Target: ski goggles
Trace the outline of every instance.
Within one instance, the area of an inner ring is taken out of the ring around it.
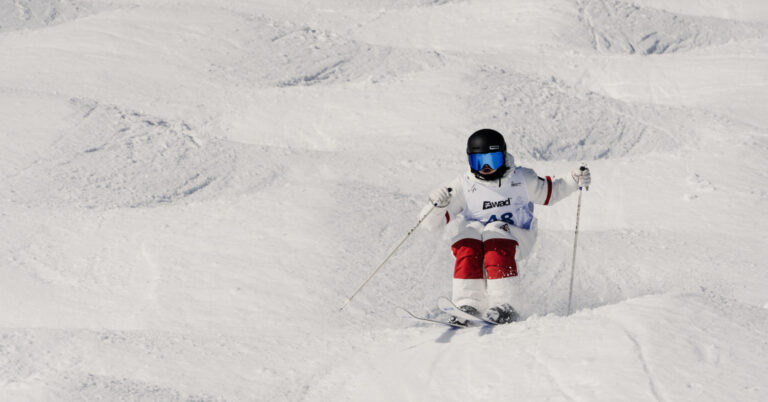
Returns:
[[[500,151],[496,152],[480,153],[469,154],[469,163],[472,170],[479,171],[487,164],[493,171],[499,168],[504,164],[504,153]]]

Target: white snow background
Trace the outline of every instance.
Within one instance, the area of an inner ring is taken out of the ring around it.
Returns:
[[[512,401],[768,401],[768,19],[768,1],[660,0],[301,0],[0,0],[0,400],[5,401]],[[446,239],[419,228],[345,311],[337,310],[415,222],[430,190],[464,170],[466,136],[484,126],[503,131],[518,162],[543,174],[563,175],[586,161],[595,180],[583,199],[572,316],[566,316],[577,197],[537,210],[541,233],[532,257],[521,269],[515,304],[525,320],[511,325],[453,330],[397,316],[396,306],[437,317],[436,298],[449,293],[453,260]]]

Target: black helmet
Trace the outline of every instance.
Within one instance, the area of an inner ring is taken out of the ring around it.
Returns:
[[[469,138],[467,144],[467,154],[495,152],[499,151],[505,153],[506,153],[506,144],[502,135],[497,131],[490,129],[481,129],[472,134]]]
[[[507,170],[506,145],[504,138],[499,132],[491,129],[481,129],[472,134],[469,138],[467,144],[467,152],[469,161],[470,169],[478,179],[487,180],[491,180],[500,179]],[[485,164],[496,172],[489,174],[481,174],[480,171]]]

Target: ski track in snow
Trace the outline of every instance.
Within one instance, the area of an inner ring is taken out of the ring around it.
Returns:
[[[662,402],[667,399],[663,398],[658,388],[657,382],[654,375],[649,367],[647,358],[646,358],[641,344],[630,332],[625,330],[627,336],[632,342],[635,346],[638,356],[643,366],[643,370],[646,374],[648,378],[648,383],[651,391],[654,397],[657,401]]]
[[[721,45],[734,40],[742,40],[764,36],[768,27],[763,23],[735,21],[710,17],[682,15],[656,9],[643,7],[622,1],[608,0],[578,0],[579,19],[587,25],[591,38],[591,47],[600,52],[649,55],[679,52],[704,47]]]
[[[766,227],[768,128],[763,106],[768,100],[768,8],[761,2],[569,0],[463,1],[400,0],[295,2],[194,0],[179,4],[170,1],[0,0],[0,302],[0,400],[254,400],[277,401],[506,400],[758,401],[767,399],[768,274],[762,228]],[[553,206],[535,208],[541,227],[537,246],[521,266],[515,305],[524,320],[514,325],[453,330],[395,316],[396,305],[433,318],[443,316],[435,300],[450,293],[453,260],[445,236],[418,229],[343,313],[336,310],[415,222],[429,190],[464,170],[466,135],[483,126],[503,131],[517,162],[546,175],[565,176],[583,160],[593,172],[594,186],[584,193],[572,315],[566,315],[576,196]]]

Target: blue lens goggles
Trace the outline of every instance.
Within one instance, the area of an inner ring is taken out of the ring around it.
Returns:
[[[469,154],[469,163],[472,170],[480,171],[486,164],[493,170],[500,168],[504,163],[504,153],[500,151],[496,152],[484,153]]]

